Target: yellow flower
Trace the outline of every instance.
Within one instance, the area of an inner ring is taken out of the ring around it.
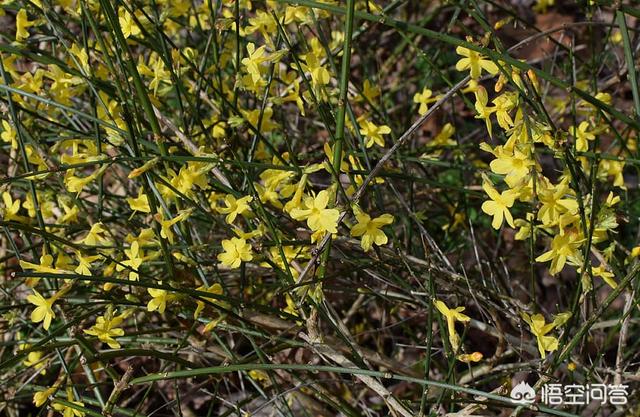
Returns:
[[[384,214],[373,219],[366,213],[362,212],[358,212],[356,215],[357,223],[351,230],[351,236],[357,237],[362,236],[361,241],[361,247],[365,252],[370,250],[374,244],[380,246],[387,243],[388,239],[384,232],[380,229],[385,225],[391,224],[394,220],[394,217],[390,214]]]
[[[619,187],[623,189],[626,189],[623,173],[625,163],[624,161],[606,160],[602,160],[599,165],[597,175],[598,179],[606,180],[606,177],[613,176],[613,186]]]
[[[4,210],[3,219],[6,221],[10,221],[12,220],[23,223],[27,223],[30,221],[25,217],[17,214],[20,210],[21,203],[20,199],[13,200],[11,195],[8,191],[4,191],[2,195],[2,199],[5,207]]]
[[[362,97],[366,99],[370,103],[375,104],[376,99],[381,95],[380,87],[375,85],[370,82],[367,78],[364,82],[363,87]]]
[[[147,309],[149,312],[156,311],[156,310],[160,313],[164,313],[167,303],[173,301],[176,297],[176,296],[163,289],[148,288],[147,291],[153,298],[149,301],[147,305]],[[162,284],[162,282],[159,283]]]
[[[475,109],[477,113],[476,118],[485,120],[486,125],[490,138],[492,135],[492,126],[490,118],[491,114],[496,111],[496,107],[487,107],[488,99],[488,94],[485,88],[480,85],[475,92],[476,100],[475,105]]]
[[[174,242],[174,234],[172,228],[174,225],[180,222],[189,217],[193,210],[189,209],[181,212],[174,218],[168,220],[164,220],[164,213],[157,213],[155,216],[155,220],[161,224],[161,236],[167,239],[172,245]]]
[[[309,257],[308,251],[303,247],[289,246],[282,246],[282,251],[284,254],[284,261],[279,248],[275,246],[269,248],[269,257],[272,262],[262,262],[260,265],[264,267],[272,267],[274,264],[283,271],[289,269],[294,278],[298,277],[299,273],[297,269],[293,267],[293,262],[297,260],[308,259]]]
[[[216,258],[224,265],[231,268],[238,268],[242,261],[247,262],[252,260],[253,256],[250,243],[249,245],[244,238],[234,238],[236,237],[222,241],[222,245],[224,252],[220,253]]]
[[[307,209],[295,208],[291,209],[290,213],[293,218],[297,220],[307,220],[307,224],[312,231],[317,232],[322,232],[337,233],[337,224],[340,213],[337,209],[332,209],[326,208],[329,202],[329,192],[323,189],[316,197],[308,196],[304,199],[304,204]]]
[[[565,234],[559,234],[555,236],[551,244],[551,249],[536,258],[536,262],[546,262],[552,260],[549,272],[554,275],[560,272],[568,261],[575,265],[579,265],[581,256],[579,250],[579,248],[584,239],[579,240],[577,235],[574,233],[569,233]]]
[[[385,145],[384,139],[382,135],[385,135],[391,133],[391,129],[386,125],[378,126],[368,120],[364,120],[363,125],[360,130],[361,135],[365,136],[366,141],[365,143],[367,148],[370,148],[374,143],[382,147]]]
[[[247,210],[251,210],[250,209],[249,203],[252,202],[253,198],[252,196],[247,196],[237,199],[233,195],[229,194],[225,198],[224,202],[227,207],[220,207],[215,209],[219,212],[223,214],[227,214],[225,220],[228,224],[232,224],[238,215],[243,215]]]
[[[555,4],[555,0],[536,0],[536,4],[533,6],[533,10],[539,13],[544,14],[547,12],[548,7],[552,6]]]
[[[29,295],[26,299],[37,307],[32,312],[30,317],[32,322],[36,323],[43,322],[43,327],[46,331],[50,326],[52,319],[55,318],[55,314],[53,310],[53,305],[57,299],[64,295],[68,291],[64,288],[51,297],[45,299],[37,290],[33,289],[32,290],[34,294]]]
[[[335,145],[331,146],[328,142],[324,142],[323,149],[327,159],[323,162],[323,166],[326,171],[330,174],[334,173],[333,165],[334,155],[334,151]],[[340,172],[348,172],[349,168],[348,163],[343,159],[340,163]]]
[[[125,255],[129,258],[121,262],[116,266],[116,270],[120,271],[127,267],[131,269],[128,276],[129,280],[133,281],[137,281],[139,277],[138,270],[143,261],[143,253],[139,246],[139,242],[136,240],[131,243],[130,249],[125,249]]]
[[[517,106],[518,102],[518,98],[517,94],[513,93],[504,93],[493,100],[496,116],[498,123],[504,130],[508,130],[513,126],[514,122],[509,113],[511,111]]]
[[[61,413],[65,417],[84,417],[85,412],[54,401],[52,405],[53,409]],[[77,401],[73,400],[74,396],[71,387],[67,387],[67,402],[74,404],[75,406],[84,407],[84,403]]]
[[[241,63],[245,67],[246,71],[250,74],[252,79],[254,83],[258,82],[261,78],[261,64],[266,61],[268,61],[268,57],[265,54],[266,46],[262,45],[257,50],[254,43],[248,43],[246,48],[249,56],[242,59]]]
[[[103,224],[99,222],[92,225],[90,230],[86,237],[82,239],[81,243],[90,246],[95,246],[99,243],[105,244],[109,241],[101,235],[107,230],[103,228]]]
[[[248,24],[245,29],[247,35],[258,31],[268,40],[273,33],[277,31],[277,24],[273,17],[270,13],[261,10],[257,10],[255,16],[248,18]],[[286,22],[286,16],[285,19]]]
[[[89,56],[84,48],[79,47],[77,44],[73,43],[69,51],[75,58],[79,61],[80,69],[84,70],[84,72],[88,74],[90,71],[89,60]]]
[[[477,351],[469,354],[461,354],[456,357],[456,359],[462,362],[469,363],[474,362],[478,362],[483,359],[483,354]]]
[[[130,197],[126,198],[129,205],[132,210],[137,211],[144,213],[150,213],[151,211],[147,195],[140,191],[137,198]]]
[[[617,284],[614,279],[614,275],[612,272],[608,271],[604,265],[601,265],[597,267],[592,267],[592,273],[594,276],[598,276],[602,278],[611,288],[615,289],[617,286]]]
[[[60,204],[64,213],[59,219],[58,222],[62,224],[71,223],[78,223],[78,218],[79,208],[74,205],[70,207],[68,205],[61,201]]]
[[[305,116],[304,101],[300,93],[300,83],[297,79],[297,74],[294,70],[284,75],[282,75],[283,81],[285,85],[292,85],[293,87],[288,88],[289,94],[283,97],[277,97],[273,98],[274,104],[282,104],[288,102],[295,102],[296,105],[302,116]]]
[[[84,257],[80,251],[76,251],[76,257],[78,261],[78,265],[74,271],[75,272],[81,275],[91,276],[91,263],[100,258],[100,256],[98,255]]]
[[[254,182],[254,186],[260,200],[264,204],[269,203],[275,207],[281,209],[283,206],[279,199],[280,199],[279,193],[273,188],[268,188],[258,183]]]
[[[179,192],[191,198],[193,197],[195,190],[195,186],[203,190],[209,188],[208,180],[207,179],[206,174],[215,165],[190,161],[187,166],[182,166],[178,175],[172,182],[173,184]]]
[[[249,111],[245,110],[240,110],[245,120],[250,123],[253,127],[257,129],[262,133],[268,133],[272,131],[279,126],[272,120],[273,112],[273,107],[266,107],[263,112],[260,108],[253,110]],[[262,119],[259,118],[262,113]],[[260,120],[260,126],[257,125]]]
[[[568,179],[565,179],[555,186],[541,187],[540,191],[538,196],[542,204],[538,212],[538,218],[544,225],[549,226],[556,223],[564,213],[576,214],[579,208],[577,200],[570,194],[570,190],[568,186]]]
[[[413,102],[420,105],[418,111],[419,115],[424,116],[428,111],[428,106],[429,104],[438,100],[438,97],[432,97],[432,90],[425,87],[422,91],[415,94],[413,98]]]
[[[0,133],[0,138],[6,143],[11,143],[11,149],[18,149],[17,132],[9,122],[3,119],[2,124],[3,130],[1,134]]]
[[[55,385],[51,387],[35,393],[33,397],[33,402],[36,407],[40,407],[45,404],[48,399],[53,396],[58,389],[58,385]]]
[[[28,28],[34,25],[35,21],[29,21],[27,15],[26,9],[20,9],[17,14],[16,19],[16,33],[15,38],[17,42],[21,42],[27,39],[29,36]]]
[[[221,285],[216,283],[209,287],[201,286],[196,289],[197,291],[206,292],[215,295],[223,295],[223,289]],[[198,318],[205,306],[205,302],[200,299],[196,299],[197,308],[194,312],[194,318]],[[199,296],[212,303],[221,305],[225,304],[218,299],[213,297]]]
[[[138,177],[152,168],[161,160],[159,157],[156,157],[144,163],[141,167],[133,169],[128,175],[128,178],[131,179]]]
[[[153,95],[156,96],[158,95],[158,90],[162,83],[169,84],[171,76],[171,73],[167,70],[163,61],[157,54],[153,54],[149,61],[151,68],[147,67],[143,64],[141,65],[142,69],[141,72],[153,78],[149,81],[149,86],[153,91]],[[164,89],[161,91],[161,95],[168,90]]]
[[[119,23],[121,27],[125,39],[131,36],[136,36],[140,35],[141,31],[133,19],[132,15],[124,9],[119,9]]]
[[[446,123],[443,127],[441,131],[433,138],[429,144],[431,146],[438,146],[442,147],[447,146],[455,146],[457,142],[451,138],[455,132],[455,127],[450,123]]]
[[[44,219],[48,219],[53,218],[54,214],[55,206],[54,202],[47,199],[46,195],[43,195],[43,193],[37,192],[37,197],[39,208]],[[36,218],[37,211],[35,203],[31,193],[27,193],[25,201],[22,203],[22,207],[28,210],[28,215],[32,218]]]
[[[506,190],[499,194],[487,178],[483,182],[483,188],[490,199],[484,202],[481,208],[487,214],[493,216],[492,227],[497,230],[502,226],[503,220],[505,217],[507,222],[513,229],[515,226],[509,208],[513,206],[517,193],[512,190]]]
[[[535,165],[535,163],[528,154],[520,151],[514,148],[513,153],[505,150],[499,145],[496,149],[497,158],[490,162],[491,171],[497,174],[506,175],[505,182],[511,187],[513,187],[524,179],[529,176],[531,167]]]
[[[588,131],[590,126],[588,121],[584,121],[579,124],[577,128],[573,125],[569,130],[570,134],[575,138],[577,151],[588,151],[588,141],[592,141],[595,140],[595,133]]]
[[[23,361],[23,364],[28,367],[34,367],[36,371],[40,371],[42,375],[46,374],[46,369],[47,362],[42,360],[43,352],[39,351],[32,351],[28,353],[27,359]],[[32,346],[28,344],[24,344],[20,349],[27,349]]]
[[[316,87],[324,86],[330,83],[331,77],[330,72],[320,63],[319,59],[312,51],[304,56],[306,63],[302,65],[304,70],[310,73],[311,77],[312,84]]]
[[[532,316],[523,312],[522,316],[524,320],[529,326],[531,331],[537,339],[538,348],[542,358],[544,359],[547,352],[555,351],[558,347],[558,339],[552,336],[547,336],[548,333],[555,328],[564,324],[571,316],[570,312],[561,313],[556,315],[552,323],[545,324],[545,317],[541,314],[536,314]]]
[[[121,324],[125,317],[122,315],[114,317],[109,312],[103,316],[98,317],[95,324],[89,329],[83,331],[87,334],[98,337],[101,342],[107,343],[110,348],[115,349],[120,348],[120,344],[113,337],[124,336],[124,330],[118,328]]]
[[[66,187],[69,192],[79,193],[83,190],[85,186],[92,182],[105,171],[108,167],[108,165],[103,165],[89,176],[82,178],[74,176],[74,171],[75,170],[71,169],[67,171],[64,178],[64,182]]]
[[[270,383],[269,375],[265,372],[260,370],[249,370],[249,375],[253,380],[261,382],[264,386]]]
[[[447,323],[448,335],[453,351],[455,352],[459,349],[460,340],[455,330],[455,321],[466,322],[470,321],[470,317],[469,317],[461,312],[465,310],[465,307],[457,307],[453,309],[449,309],[444,302],[436,299],[435,305],[438,310],[446,319]]]
[[[470,70],[470,75],[473,80],[478,80],[480,77],[483,69],[491,75],[495,75],[499,73],[499,67],[492,61],[487,59],[481,54],[477,52],[461,46],[456,47],[456,54],[463,56],[456,64],[456,70],[461,71]]]

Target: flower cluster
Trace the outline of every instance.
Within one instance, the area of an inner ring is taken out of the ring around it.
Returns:
[[[7,279],[0,283],[3,317],[11,326],[4,339],[18,359],[0,357],[0,363],[20,367],[21,387],[34,388],[33,402],[65,416],[83,417],[97,403],[105,416],[117,413],[120,374],[112,358],[144,356],[135,372],[157,372],[158,379],[220,364],[308,360],[308,353],[342,364],[396,364],[356,345],[362,342],[386,350],[374,334],[381,328],[402,328],[412,347],[427,342],[429,347],[407,357],[429,358],[432,343],[441,343],[447,378],[456,378],[454,366],[466,367],[483,360],[482,349],[471,346],[461,326],[502,336],[503,328],[527,328],[530,351],[544,359],[549,352],[561,351],[558,333],[579,317],[563,311],[605,291],[623,287],[619,274],[640,252],[640,247],[628,250],[615,237],[623,234],[620,207],[628,205],[626,169],[636,152],[636,120],[617,110],[605,83],[572,77],[572,85],[524,60],[514,59],[493,32],[473,40],[457,19],[481,15],[452,9],[451,2],[433,2],[433,16],[448,16],[450,29],[440,33],[391,18],[402,4],[362,0],[348,0],[363,27],[351,29],[352,10],[335,1],[305,2],[233,0],[45,1],[0,1],[0,17],[12,20],[0,46],[1,254]],[[503,258],[501,242],[527,253],[532,280],[528,306],[509,291],[490,289],[496,268],[481,259],[477,236],[498,244],[495,254]],[[553,311],[534,296],[539,274],[569,281],[578,294],[570,301],[561,299]],[[227,389],[252,385],[263,395],[283,396],[275,390],[283,373],[254,369],[224,381]],[[333,405],[351,399],[304,382],[300,398],[322,397]],[[317,331],[333,332],[351,358],[321,348]],[[379,35],[394,47],[369,52],[366,38],[391,28],[394,35]],[[445,53],[406,53],[408,47],[416,48],[424,35]],[[484,303],[494,308],[504,302],[506,326],[496,317],[486,326]],[[407,330],[405,316],[413,314],[430,322]],[[538,0],[532,9],[541,15],[554,7],[552,0]],[[430,74],[416,81],[415,67]],[[513,17],[495,23],[497,33]],[[288,395],[277,407],[297,401]],[[468,268],[467,254],[473,252],[474,266]],[[541,312],[555,313],[550,323]],[[105,398],[105,387],[117,387]],[[439,328],[440,342],[431,335]]]

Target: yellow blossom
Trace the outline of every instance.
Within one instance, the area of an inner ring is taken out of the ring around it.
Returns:
[[[45,404],[47,400],[55,394],[58,389],[57,385],[52,386],[52,387],[36,392],[33,397],[33,402],[36,407],[40,407]]]
[[[538,218],[545,225],[552,225],[559,221],[561,216],[566,213],[572,214],[576,214],[579,206],[577,200],[570,194],[570,190],[568,186],[568,179],[562,181],[554,187],[540,187],[540,191],[538,196],[542,204],[538,212]]]
[[[380,96],[381,92],[379,86],[373,84],[370,80],[366,79],[363,84],[363,91],[361,97],[365,99],[370,103],[375,104],[376,99]]]
[[[317,232],[322,232],[337,233],[337,223],[340,213],[337,209],[331,208],[327,208],[329,201],[329,191],[323,190],[315,197],[307,196],[304,200],[305,209],[299,208],[293,208],[290,213],[293,218],[297,220],[307,220],[307,224],[312,231]]]
[[[461,46],[456,47],[456,53],[463,57],[456,63],[456,70],[461,71],[470,70],[470,75],[473,80],[479,80],[482,70],[484,70],[492,75],[498,74],[499,70],[498,66],[492,61],[486,58],[481,54],[477,52]]]
[[[498,123],[502,129],[507,130],[511,128],[514,124],[513,120],[509,113],[517,106],[518,102],[518,98],[517,94],[513,93],[504,93],[499,96],[493,99],[494,109]]]
[[[254,43],[248,43],[246,48],[249,56],[242,59],[241,63],[245,67],[246,71],[250,74],[254,83],[259,81],[261,77],[261,64],[269,60],[265,53],[266,48],[265,44],[256,49]]]
[[[478,351],[468,354],[461,354],[456,357],[456,359],[460,361],[465,363],[478,362],[482,360],[483,356],[484,355],[480,352],[476,352]]]
[[[481,208],[487,214],[493,216],[492,227],[497,230],[500,228],[505,218],[507,222],[512,228],[515,228],[512,215],[508,209],[512,207],[516,197],[517,197],[517,193],[512,190],[507,190],[500,193],[493,187],[489,180],[485,179],[483,182],[483,189],[490,199],[484,202]]]
[[[328,70],[320,62],[317,56],[312,52],[304,56],[306,63],[302,65],[304,70],[310,73],[311,77],[312,84],[316,87],[324,86],[330,83],[331,76]]]
[[[218,207],[216,210],[220,213],[227,214],[225,220],[228,224],[232,224],[236,220],[237,215],[241,215],[250,210],[249,202],[250,204],[254,198],[251,196],[246,196],[236,200],[235,196],[228,194],[225,198],[224,202],[227,207]]]
[[[28,20],[27,13],[25,9],[20,9],[16,16],[16,33],[15,38],[17,42],[21,42],[25,40],[29,37],[29,33],[27,29],[36,23]]]
[[[356,215],[357,223],[351,230],[351,235],[357,237],[361,236],[361,247],[365,252],[371,250],[373,244],[380,246],[387,243],[388,239],[384,232],[380,229],[385,225],[391,224],[394,220],[394,217],[390,214],[384,214],[373,219],[366,213],[359,212]]]
[[[89,329],[82,330],[87,334],[98,337],[100,341],[107,344],[110,348],[115,349],[120,348],[120,344],[113,338],[125,335],[124,334],[124,330],[119,328],[118,328],[122,323],[125,317],[121,315],[113,317],[110,311],[106,314],[98,317],[95,324]]]
[[[455,352],[459,349],[460,340],[455,330],[455,321],[466,322],[470,321],[470,317],[462,313],[465,309],[465,307],[456,307],[452,309],[448,308],[445,303],[439,300],[435,300],[435,305],[438,310],[446,319],[447,323],[448,335],[453,351]]]
[[[253,257],[251,246],[244,238],[234,238],[223,240],[222,245],[224,251],[218,255],[217,259],[224,265],[231,268],[238,268],[243,261],[246,262],[251,261]]]
[[[550,250],[541,255],[536,258],[536,262],[546,262],[552,260],[549,272],[554,275],[560,272],[568,261],[575,265],[579,265],[581,256],[579,250],[579,248],[583,240],[579,239],[575,233],[568,233],[564,234],[558,234],[553,239]]]
[[[194,312],[194,318],[198,318],[204,309],[205,305],[205,300],[209,302],[220,306],[224,308],[229,307],[227,303],[219,299],[214,297],[210,297],[199,295],[196,301],[197,306]],[[201,286],[196,289],[197,291],[209,293],[213,295],[223,295],[223,289],[221,285],[216,283],[209,287],[205,286]]]
[[[564,324],[571,316],[571,312],[561,313],[556,315],[552,323],[545,324],[545,317],[541,314],[536,314],[532,316],[523,312],[522,316],[524,320],[529,326],[531,331],[537,339],[537,343],[540,354],[543,359],[545,358],[547,352],[555,351],[558,347],[558,339],[552,336],[547,336],[548,333],[555,328]]]
[[[85,412],[58,402],[54,401],[52,405],[53,409],[61,413],[63,417],[85,417]],[[68,386],[67,391],[67,402],[74,404],[77,407],[84,407],[84,403],[80,401],[75,401],[74,398],[72,388]]]
[[[92,226],[88,234],[80,242],[84,244],[90,246],[95,246],[98,244],[104,244],[109,242],[103,235],[106,231],[103,227],[102,223],[96,223],[92,225]]]
[[[67,271],[61,270],[53,266],[53,256],[49,254],[45,253],[39,258],[39,264],[32,263],[21,259],[19,262],[21,268],[26,271],[29,270],[39,273],[57,274],[64,273],[69,273],[72,271]]]
[[[119,11],[119,23],[123,34],[125,39],[131,36],[138,36],[141,34],[141,30],[135,22],[132,16],[129,12],[122,8]]]
[[[129,173],[128,178],[131,179],[138,177],[152,168],[161,160],[158,156],[148,161],[140,167],[134,169]]]
[[[383,136],[384,135],[391,133],[391,129],[387,125],[383,125],[379,126],[367,120],[364,120],[360,129],[360,134],[364,136],[366,140],[365,144],[367,148],[372,147],[374,143],[382,147],[384,147],[385,144]]]
[[[155,220],[159,222],[161,226],[161,236],[167,239],[172,245],[174,242],[174,234],[172,229],[174,225],[182,221],[191,215],[192,209],[188,210],[185,210],[181,212],[174,218],[168,220],[164,220],[164,215],[161,213],[157,213],[155,216]]]
[[[64,182],[66,187],[69,192],[80,193],[88,184],[92,182],[106,170],[108,166],[104,165],[97,170],[93,173],[83,178],[75,176],[73,168],[69,170],[65,173]]]
[[[81,275],[91,276],[91,263],[100,258],[100,255],[88,256],[84,256],[81,251],[76,251],[76,257],[78,261],[78,265],[74,271],[75,272]]]
[[[547,12],[547,9],[555,4],[555,0],[536,0],[536,4],[534,5],[533,6],[533,10],[539,13],[544,14]]]
[[[59,218],[58,222],[62,224],[73,223],[78,223],[78,218],[79,208],[75,205],[69,206],[63,202],[60,202],[60,205],[65,213]]]
[[[515,148],[512,153],[503,149],[499,145],[496,149],[497,158],[490,162],[491,171],[497,174],[506,175],[505,182],[511,187],[513,187],[529,176],[531,167],[535,166],[535,162],[530,157],[527,153],[521,151]]]
[[[39,351],[30,351],[27,356],[27,359],[22,362],[25,366],[29,367],[33,367],[36,371],[40,371],[40,374],[45,375],[46,371],[47,362],[42,360],[43,352]],[[29,344],[24,344],[20,349],[27,349],[32,346]]]
[[[51,297],[45,299],[36,289],[32,289],[33,293],[26,298],[30,303],[35,305],[36,307],[32,312],[30,317],[32,322],[36,323],[43,322],[43,327],[46,331],[50,326],[52,319],[55,318],[55,314],[53,310],[53,304],[68,291],[68,287],[62,289]]]
[[[4,208],[3,219],[6,221],[16,221],[22,223],[28,223],[29,219],[25,217],[18,214],[20,210],[21,202],[19,199],[14,200],[9,192],[6,191],[2,193],[2,199],[5,207]]]
[[[139,277],[138,269],[143,261],[143,253],[140,248],[138,240],[134,240],[131,244],[130,248],[124,250],[125,254],[128,259],[121,262],[116,266],[116,270],[119,271],[123,270],[126,267],[130,268],[128,276],[129,280],[133,281],[137,281]]]
[[[488,99],[488,94],[485,88],[479,85],[475,93],[476,98],[475,107],[477,113],[476,118],[483,119],[485,120],[486,127],[490,137],[492,136],[492,124],[490,118],[491,114],[497,110],[496,107],[487,107]]]
[[[614,278],[614,274],[606,269],[605,265],[600,265],[596,267],[592,267],[592,274],[601,278],[613,289],[617,288],[617,284]]]
[[[577,151],[588,151],[588,142],[595,140],[595,134],[588,130],[590,126],[588,121],[583,121],[577,126],[579,127],[572,126],[569,131],[571,135],[575,138],[576,148]]]
[[[438,97],[432,97],[433,91],[425,87],[421,92],[417,92],[413,97],[413,102],[420,105],[418,111],[419,115],[424,116],[428,111],[428,105],[438,100]]]
[[[6,120],[2,120],[2,126],[3,130],[1,134],[0,133],[0,138],[6,143],[10,143],[12,149],[18,149],[17,132],[15,128]]]
[[[160,313],[164,313],[165,310],[168,303],[174,300],[176,296],[163,289],[149,288],[147,290],[152,297],[152,298],[147,305],[147,309],[150,313],[157,310]],[[162,284],[161,280],[158,284]]]
[[[127,198],[127,202],[132,210],[137,211],[144,213],[150,213],[151,211],[147,195],[142,192],[140,192],[136,198],[130,197]]]

